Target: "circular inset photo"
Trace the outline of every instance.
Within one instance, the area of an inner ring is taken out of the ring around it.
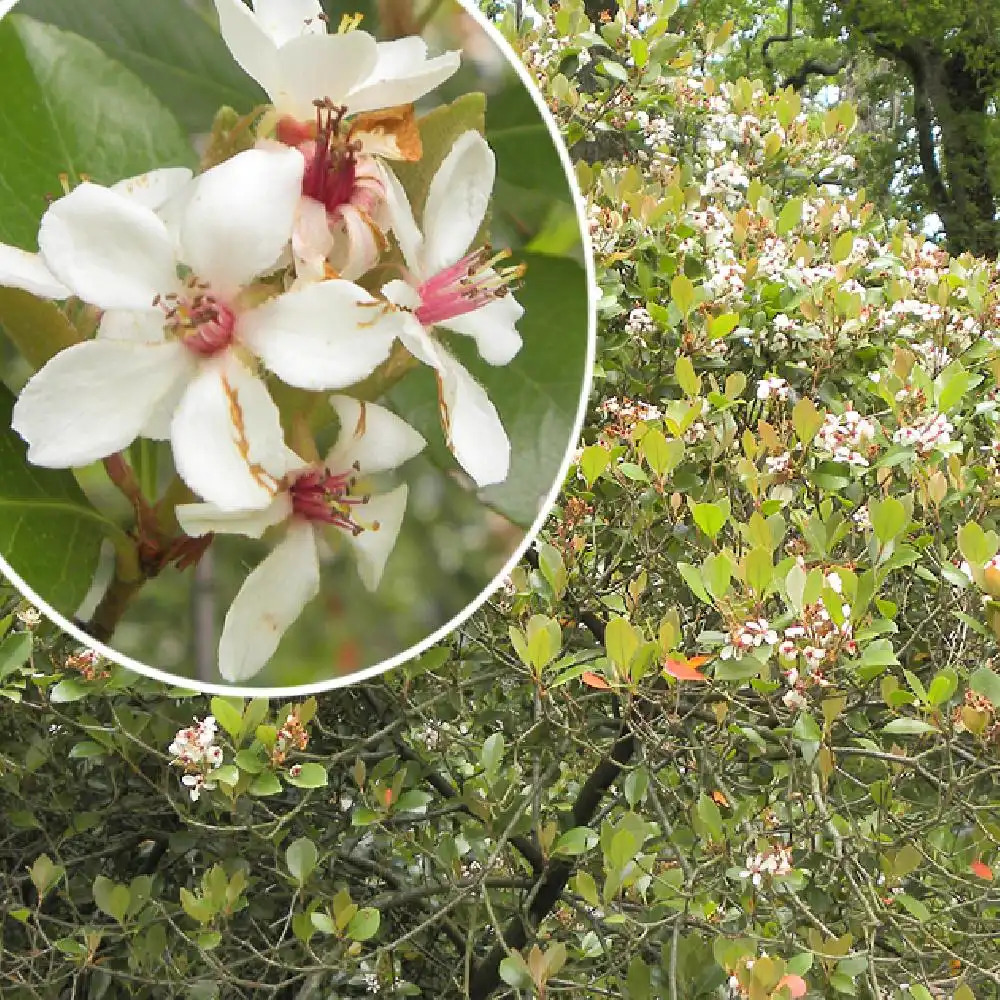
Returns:
[[[559,488],[582,414],[593,354],[593,278],[572,170],[543,103],[500,35],[480,15],[449,0],[369,0],[342,6],[338,0],[21,0],[0,22],[0,549],[5,572],[58,623],[126,665],[189,688],[262,693],[319,690],[371,675],[425,649],[482,603],[530,540]]]

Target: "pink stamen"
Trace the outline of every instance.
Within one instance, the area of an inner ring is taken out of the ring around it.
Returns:
[[[289,489],[294,514],[306,519],[334,525],[355,535],[366,529],[353,518],[352,507],[367,503],[368,496],[356,497],[349,494],[355,482],[353,473],[332,473],[323,468],[309,470],[298,476]]]
[[[524,273],[524,267],[520,266],[492,271],[491,266],[508,255],[502,253],[492,257],[490,247],[484,247],[465,256],[455,264],[443,270],[416,288],[422,302],[413,315],[425,326],[431,326],[449,319],[474,311],[507,294],[512,283]]]
[[[233,341],[236,324],[236,315],[230,308],[210,294],[195,285],[191,297],[172,295],[156,300],[155,305],[160,305],[165,311],[167,329],[180,338],[187,348],[200,357],[212,357],[229,347]]]

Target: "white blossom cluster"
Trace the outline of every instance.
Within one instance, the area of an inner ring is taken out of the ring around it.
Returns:
[[[217,784],[211,779],[212,772],[221,766],[223,761],[223,749],[215,743],[218,727],[215,718],[210,715],[200,721],[196,719],[193,726],[178,730],[168,750],[174,757],[173,764],[183,767],[186,773],[182,776],[181,781],[187,788],[192,801],[197,801],[202,792],[214,789]]]
[[[722,648],[719,655],[724,660],[732,659],[737,660],[741,659],[744,654],[763,645],[772,646],[776,645],[779,640],[777,632],[771,627],[766,619],[761,618],[736,624],[732,627],[726,643]]]
[[[785,379],[780,377],[773,376],[760,380],[757,385],[756,394],[757,399],[764,401],[773,398],[783,402],[789,400],[790,387]]]
[[[950,443],[954,428],[951,422],[943,413],[928,413],[920,416],[911,424],[899,427],[893,434],[894,443],[914,447],[919,454],[926,455],[935,449],[940,448]]]
[[[740,871],[739,876],[745,879],[749,878],[752,884],[758,888],[766,878],[788,875],[792,870],[792,847],[778,845],[770,848],[763,852],[748,855],[746,861],[744,869]]]
[[[222,34],[235,60],[267,92],[274,107],[260,122],[255,144],[195,176],[188,169],[168,167],[106,187],[86,180],[52,203],[40,222],[38,254],[0,245],[0,283],[52,300],[80,299],[99,315],[98,335],[59,352],[28,381],[15,405],[12,426],[27,443],[30,463],[64,469],[112,461],[138,437],[170,442],[177,475],[203,501],[177,506],[176,519],[191,540],[228,532],[258,538],[268,529],[282,529],[283,539],[247,577],[226,618],[219,653],[220,672],[229,681],[242,681],[261,671],[284,633],[319,590],[319,539],[329,537],[353,551],[364,587],[376,589],[404,518],[407,487],[378,494],[370,477],[396,469],[425,448],[424,438],[389,410],[343,392],[384,371],[391,360],[405,358],[433,369],[445,441],[476,487],[500,483],[508,476],[511,446],[494,403],[446,345],[441,331],[470,337],[487,365],[507,365],[522,348],[516,325],[524,312],[511,292],[523,269],[500,265],[505,255],[477,242],[497,176],[494,153],[478,131],[460,133],[431,179],[419,224],[392,163],[420,161],[424,152],[412,105],[454,74],[460,65],[457,51],[431,57],[419,36],[380,43],[350,20],[331,33],[318,0],[248,7],[240,0],[215,0]],[[280,411],[271,394],[267,374],[298,390],[324,394],[341,431],[332,449],[321,460],[302,414]],[[284,428],[301,425],[295,441],[286,441]]]
[[[812,443],[817,450],[827,453],[835,460],[855,466],[865,467],[869,466],[869,457],[860,449],[868,450],[875,437],[877,426],[876,421],[865,417],[853,409],[849,409],[840,414],[827,413],[821,426]]]

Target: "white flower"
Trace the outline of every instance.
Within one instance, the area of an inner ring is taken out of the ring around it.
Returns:
[[[767,400],[773,396],[780,401],[786,401],[789,396],[790,388],[786,380],[780,377],[769,377],[758,382],[756,394],[758,400]]]
[[[227,512],[210,503],[179,505],[176,510],[178,521],[187,534],[235,533],[257,538],[268,528],[288,521],[285,537],[263,562],[250,573],[226,615],[219,648],[219,672],[229,681],[243,681],[259,672],[277,648],[280,638],[319,590],[319,532],[332,525],[353,549],[361,582],[370,591],[377,587],[400,528],[408,496],[405,484],[385,494],[365,495],[359,488],[358,478],[397,468],[422,450],[426,441],[398,417],[382,407],[341,395],[330,398],[340,420],[341,434],[322,464],[307,464],[290,452],[288,474],[270,505],[260,511]]]
[[[392,342],[369,336],[375,299],[350,281],[326,281],[271,298],[259,305],[247,301],[246,288],[255,278],[274,269],[288,246],[305,164],[298,150],[282,149],[245,151],[172,192],[161,208],[169,224],[136,194],[85,183],[53,204],[42,219],[39,235],[40,255],[29,261],[35,277],[44,269],[69,292],[105,311],[97,337],[59,352],[27,383],[14,409],[13,426],[29,444],[28,460],[49,467],[83,466],[122,449],[138,436],[171,440],[177,472],[196,493],[226,509],[265,507],[277,492],[285,452],[278,411],[262,381],[245,365],[245,347],[285,382],[307,389],[339,389],[366,377],[388,354]],[[0,284],[28,287],[25,268],[0,269]],[[338,315],[337,338],[331,337],[330,315]]]
[[[483,359],[492,366],[509,364],[523,343],[514,326],[524,312],[508,290],[509,281],[520,273],[517,268],[498,273],[491,265],[488,248],[467,253],[485,217],[496,174],[495,158],[486,141],[474,130],[460,135],[432,179],[423,212],[423,234],[418,229],[404,189],[387,168],[388,208],[392,229],[409,270],[408,280],[392,280],[382,290],[387,299],[402,309],[399,338],[415,357],[437,370],[442,425],[454,456],[480,487],[505,480],[509,469],[510,445],[497,411],[475,379],[429,332],[435,326],[473,338]]]
[[[239,0],[215,0],[222,35],[237,63],[267,91],[278,113],[306,121],[313,119],[315,99],[328,99],[354,113],[412,103],[450,77],[459,68],[460,54],[452,51],[428,60],[426,45],[420,37],[412,36],[388,42],[376,42],[372,36],[356,29],[330,35],[319,0],[254,0],[253,12]]]

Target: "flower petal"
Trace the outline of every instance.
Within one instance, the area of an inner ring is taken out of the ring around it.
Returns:
[[[29,444],[28,460],[34,464],[54,468],[83,466],[114,453],[130,444],[139,434],[160,400],[188,377],[194,361],[181,343],[140,344],[104,339],[83,342],[58,353],[27,382],[14,408],[12,426]]]
[[[73,293],[52,274],[40,254],[30,253],[16,247],[0,244],[0,286],[17,288],[46,299],[66,299]]]
[[[331,265],[343,279],[355,282],[374,267],[387,245],[387,241],[367,214],[355,206],[348,204],[340,207],[338,211],[339,218],[333,229],[334,241],[333,252],[330,256]]]
[[[230,356],[206,364],[191,382],[174,416],[171,432],[174,460],[179,475],[195,493],[224,510],[261,509],[269,505],[277,494],[286,469],[286,455],[279,414],[263,383],[234,358]]]
[[[297,278],[309,281],[319,281],[325,277],[325,265],[327,257],[333,247],[333,239],[325,205],[310,197],[300,197],[292,237],[292,247],[295,260],[295,270]]]
[[[191,169],[178,167],[156,169],[137,176],[125,179],[111,186],[110,190],[122,195],[137,203],[155,211],[186,187],[192,181],[193,175]]]
[[[378,44],[376,63],[371,73],[350,95],[348,103],[350,113],[354,114],[366,111],[413,103],[453,75],[460,67],[460,52],[451,51],[427,60],[427,46],[418,35]]]
[[[424,438],[401,418],[382,406],[357,400],[349,396],[338,395],[330,397],[330,401],[339,418],[340,432],[335,444],[326,457],[325,465],[332,473],[346,472],[357,462],[361,473],[366,475],[397,468],[420,452],[426,445]]]
[[[91,183],[84,183],[53,204],[42,218],[38,239],[41,252],[54,275],[84,301],[101,308],[148,309],[156,296],[169,293],[177,286],[176,263],[173,244],[165,225],[152,210],[121,194]]]
[[[254,0],[253,5],[258,23],[273,41],[276,46],[280,47],[293,38],[306,34],[327,34],[327,26],[320,3],[316,0]]]
[[[240,317],[237,333],[238,339],[257,355],[269,369],[290,385],[313,390],[343,388],[354,384],[369,375],[389,354],[401,321],[399,315],[389,311],[362,288],[348,281],[332,280],[311,284],[275,297]]]
[[[406,192],[392,170],[382,164],[386,191],[386,208],[391,230],[396,239],[407,265],[417,279],[422,281],[427,275],[421,270],[423,238],[416,224]]]
[[[199,537],[210,533],[239,534],[253,538],[260,538],[267,529],[288,519],[292,512],[291,500],[287,492],[280,492],[268,506],[260,510],[244,511],[224,511],[210,503],[195,503],[178,505],[174,510],[181,529],[190,537]]]
[[[241,0],[214,0],[219,19],[221,34],[236,61],[247,74],[257,81],[273,100],[280,83],[277,45],[258,19]]]
[[[209,170],[197,179],[191,196],[184,209],[180,233],[183,262],[191,267],[197,276],[209,282],[217,294],[232,294],[255,277],[273,268],[290,240],[301,194],[304,159],[297,149],[272,147],[245,151]]]
[[[455,263],[463,256],[477,234],[487,211],[495,180],[496,167],[494,154],[485,140],[478,132],[470,130],[459,136],[431,180],[422,219],[424,237],[422,275],[428,277]]]
[[[522,345],[522,338],[514,327],[525,311],[511,294],[494,300],[474,311],[440,322],[438,325],[456,333],[472,337],[476,342],[481,357],[490,365],[507,365],[519,351]]]
[[[105,311],[100,322],[97,334],[99,338],[124,341],[135,343],[161,343],[165,341],[164,314],[161,310],[133,310],[115,309]]]
[[[340,34],[306,35],[288,41],[278,52],[280,79],[278,92],[270,94],[278,111],[304,121],[315,120],[315,100],[328,98],[336,105],[345,105],[350,91],[370,75],[376,64],[377,50],[374,38],[365,32],[355,30]]]
[[[347,535],[347,540],[355,555],[358,574],[367,590],[373,591],[378,587],[387,561],[398,536],[405,511],[408,489],[405,484],[388,493],[372,496],[364,506],[355,509],[358,522],[369,526],[357,535]]]
[[[219,667],[221,675],[228,681],[244,681],[260,672],[275,651],[284,633],[298,617],[304,608],[319,592],[319,565],[313,529],[307,523],[298,522],[291,524],[285,539],[248,576],[226,615],[219,647]]]
[[[480,487],[502,482],[508,476],[510,460],[510,444],[496,409],[483,389],[472,376],[454,357],[442,349],[439,352],[440,364],[438,370],[442,421],[449,447],[459,463]]]

